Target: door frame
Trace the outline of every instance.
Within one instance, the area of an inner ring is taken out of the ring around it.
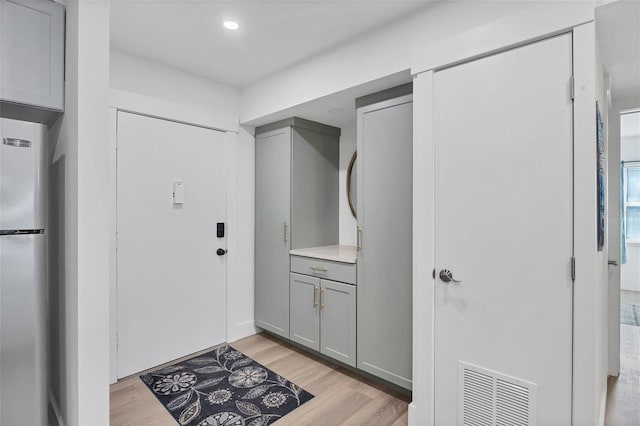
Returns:
[[[548,7],[533,8],[442,41],[436,42],[414,53],[411,72],[414,77],[414,153],[413,233],[413,400],[409,406],[409,425],[434,425],[435,374],[434,369],[435,249],[435,214],[434,143],[433,76],[436,71],[457,64],[522,46],[563,33],[573,32],[573,60],[575,87],[573,114],[574,164],[573,180],[579,183],[593,182],[592,185],[574,185],[574,254],[576,259],[574,289],[573,324],[573,397],[572,418],[573,424],[601,424],[606,396],[606,292],[596,276],[598,268],[606,267],[606,252],[596,252],[596,148],[595,104],[596,100],[595,49],[595,33],[593,19],[593,6],[581,4],[557,5],[558,13],[550,13]]]
[[[118,327],[117,320],[117,120],[118,112],[124,112],[187,125],[206,128],[224,133],[225,188],[225,240],[227,252],[225,270],[225,341],[234,340],[254,333],[253,323],[247,325],[246,329],[238,330],[231,317],[232,313],[227,308],[239,299],[232,291],[231,282],[235,282],[239,259],[236,254],[238,250],[238,243],[236,230],[238,221],[236,196],[237,176],[236,165],[238,130],[214,128],[209,124],[194,122],[186,122],[176,117],[173,110],[167,109],[164,114],[149,114],[139,108],[131,108],[131,104],[121,101],[111,105],[108,109],[109,127],[109,147],[108,151],[109,187],[108,199],[109,205],[109,288],[110,360],[109,384],[116,383],[118,379],[117,368],[118,361],[117,336]]]

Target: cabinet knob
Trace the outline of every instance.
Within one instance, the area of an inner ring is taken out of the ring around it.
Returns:
[[[226,254],[227,251],[225,249],[219,248],[218,248],[216,252],[216,253],[218,256],[222,256]]]

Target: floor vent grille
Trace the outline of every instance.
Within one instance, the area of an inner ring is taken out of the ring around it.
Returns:
[[[536,396],[537,386],[533,383],[460,361],[459,366],[459,425],[466,426],[532,426],[536,424]]]

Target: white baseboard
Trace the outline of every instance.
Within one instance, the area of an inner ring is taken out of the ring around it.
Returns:
[[[51,406],[55,415],[58,426],[66,426],[66,423],[63,418],[61,414],[59,405],[52,393],[52,392],[49,388],[48,393],[48,402]]]
[[[253,335],[257,333],[253,320],[249,320],[251,321],[247,321],[239,323],[234,327],[228,330],[228,336],[227,338],[228,342],[234,342],[243,338]]]
[[[607,387],[607,381],[605,377],[604,387],[604,391],[602,393],[600,407],[600,411],[599,415],[598,424],[600,426],[604,426],[605,424],[606,409],[607,393],[608,388]]]
[[[413,426],[417,425],[416,418],[415,420],[416,412],[416,407],[413,401],[408,405],[408,426]]]

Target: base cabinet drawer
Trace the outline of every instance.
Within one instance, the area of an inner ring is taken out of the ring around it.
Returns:
[[[292,255],[291,258],[291,271],[296,273],[314,276],[323,279],[347,283],[356,285],[356,265],[352,264]]]
[[[290,277],[290,340],[354,367],[356,366],[356,287],[351,285],[291,272]]]

